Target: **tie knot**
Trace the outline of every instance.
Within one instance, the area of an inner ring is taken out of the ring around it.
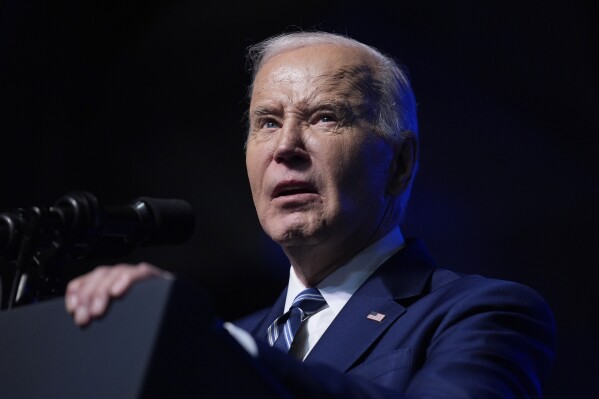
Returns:
[[[317,288],[308,288],[299,293],[295,298],[290,308],[298,308],[302,310],[307,316],[316,312],[323,306],[327,303]]]
[[[291,346],[294,337],[298,331],[302,323],[306,318],[320,310],[326,303],[320,292],[315,288],[310,288],[301,292],[297,295],[288,311],[273,322],[268,329],[267,334],[268,341],[271,346],[275,347],[287,352]]]

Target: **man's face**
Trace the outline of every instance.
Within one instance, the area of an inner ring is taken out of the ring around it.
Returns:
[[[246,163],[254,202],[262,227],[274,240],[283,246],[330,244],[351,245],[366,241],[377,232],[391,199],[386,192],[393,155],[392,146],[374,133],[372,99],[360,90],[372,80],[369,65],[370,59],[362,50],[328,45],[319,45],[286,51],[270,59],[260,70],[255,79],[250,107],[250,130],[247,145]]]

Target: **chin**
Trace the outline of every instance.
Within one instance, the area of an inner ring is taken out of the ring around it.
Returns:
[[[318,242],[318,238],[322,236],[326,219],[320,213],[316,214],[307,212],[295,212],[286,214],[270,215],[261,220],[263,229],[277,243],[282,246],[312,245]]]
[[[310,239],[310,236],[305,234],[301,229],[292,229],[282,232],[278,232],[271,235],[271,238],[281,246],[295,246],[309,243]]]
[[[317,242],[317,234],[311,229],[304,226],[288,226],[283,228],[279,224],[278,228],[267,231],[268,235],[281,246],[297,246],[313,244]]]

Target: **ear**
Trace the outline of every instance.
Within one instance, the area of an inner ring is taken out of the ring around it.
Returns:
[[[390,168],[389,181],[387,187],[387,194],[397,197],[408,188],[416,170],[418,148],[416,135],[412,131],[407,131],[402,134],[402,140],[395,146],[395,151],[393,160]]]

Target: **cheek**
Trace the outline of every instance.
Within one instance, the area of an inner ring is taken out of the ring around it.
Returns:
[[[263,173],[260,168],[260,164],[257,159],[254,153],[248,148],[246,155],[246,168],[252,194],[255,202],[256,202],[260,192],[263,178]]]
[[[389,170],[389,165],[392,158],[392,152],[388,146],[376,142],[362,141],[341,151],[336,158],[335,162],[331,163],[332,179],[337,182],[338,189],[341,191],[340,196],[345,193],[360,202],[365,201],[374,197],[378,198],[385,195]]]

